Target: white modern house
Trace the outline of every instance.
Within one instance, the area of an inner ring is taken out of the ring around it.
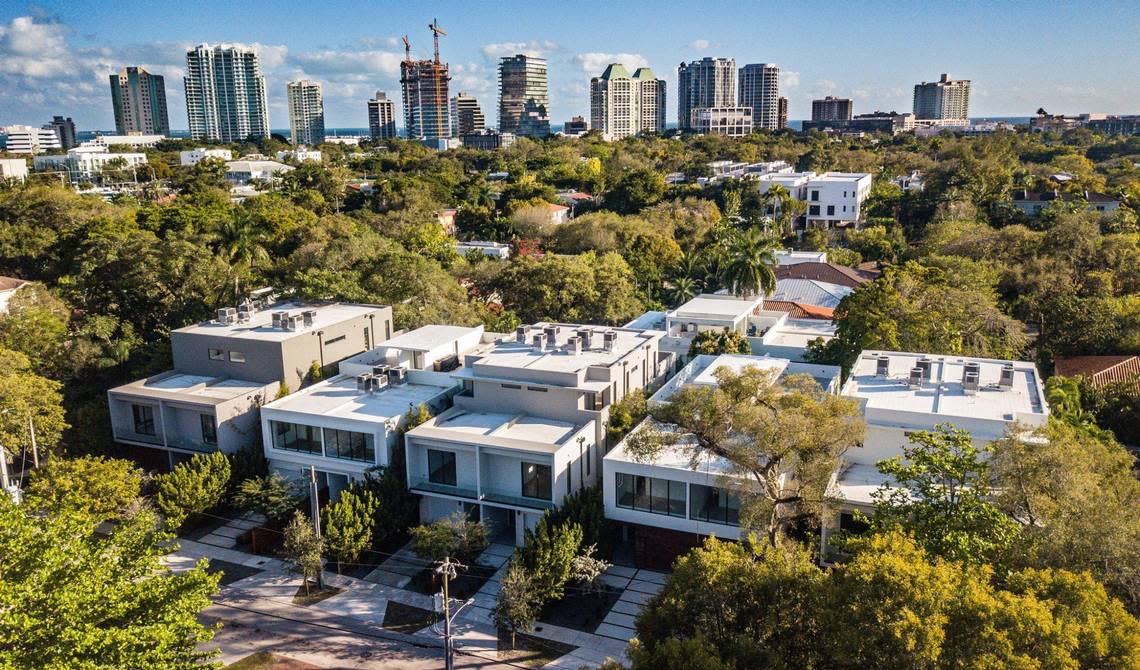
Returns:
[[[320,150],[312,149],[304,147],[297,147],[296,149],[284,150],[276,152],[276,157],[277,161],[282,161],[289,160],[299,162],[309,161],[322,162],[322,154]]]
[[[543,323],[520,327],[513,336],[504,336],[488,348],[465,356],[463,367],[451,374],[461,384],[452,409],[406,433],[407,476],[410,488],[421,496],[421,518],[425,523],[460,511],[486,521],[498,537],[521,544],[525,528],[532,528],[543,512],[559,505],[566,496],[594,483],[598,477],[610,407],[630,392],[662,382],[672,369],[673,357],[658,350],[662,332],[583,325]]]
[[[243,159],[226,162],[226,179],[232,183],[238,185],[248,184],[255,179],[263,181],[274,181],[282,173],[296,169],[276,161],[268,160],[252,160]]]
[[[153,148],[160,142],[164,141],[168,138],[162,134],[114,135],[97,135],[91,142],[97,144],[109,147],[126,146],[137,149],[140,148]]]
[[[22,158],[0,158],[0,180],[8,179],[19,182],[25,181],[28,175],[28,167],[26,159]]]
[[[215,158],[227,162],[232,160],[232,152],[227,149],[217,149],[198,148],[180,152],[180,165],[185,166],[192,166],[197,164],[207,158]]]
[[[778,250],[773,253],[779,266],[785,266],[794,265],[802,263],[827,263],[827,251],[806,251],[784,250]]]
[[[862,205],[870,193],[872,178],[871,173],[851,173],[829,172],[818,174],[811,172],[788,172],[762,175],[758,179],[760,193],[765,193],[774,185],[778,184],[784,187],[794,199],[804,201],[807,207],[805,218],[807,228],[830,228],[860,225],[862,220]]]
[[[503,243],[487,241],[458,241],[455,246],[457,253],[464,256],[468,253],[475,251],[489,257],[503,260],[509,259],[512,251],[511,245]]]
[[[1049,419],[1042,379],[1034,363],[946,355],[875,351],[863,351],[855,362],[841,393],[858,401],[867,425],[866,436],[862,445],[847,452],[831,483],[829,494],[836,502],[823,518],[822,545],[826,550],[828,534],[838,528],[857,530],[853,510],[867,512],[872,509],[872,495],[880,486],[891,483],[875,467],[879,461],[902,455],[912,432],[933,430],[937,424],[948,423],[970,432],[975,443],[981,447],[1004,436],[1014,423],[1030,430],[1043,425]]]
[[[118,168],[134,171],[147,164],[147,156],[143,153],[111,153],[106,145],[87,142],[70,150],[64,155],[42,155],[33,157],[33,166],[36,171],[49,171],[66,172],[72,184],[87,181],[93,181],[100,177],[104,170]]]
[[[734,540],[740,538],[740,497],[734,490],[734,484],[746,485],[727,460],[705,453],[698,455],[695,450],[695,437],[677,434],[675,444],[663,448],[660,453],[650,460],[639,459],[628,451],[628,436],[604,457],[603,464],[603,493],[606,518],[620,524],[623,540],[632,544],[637,565],[647,567],[668,568],[675,557],[700,543],[703,538],[711,535]],[[666,403],[682,388],[696,386],[717,387],[716,372],[726,368],[738,373],[750,368],[771,371],[776,379],[797,373],[811,375],[827,392],[838,392],[840,371],[838,367],[797,363],[778,358],[726,354],[697,356],[650,398],[651,407]],[[675,434],[677,428],[649,418],[632,431],[654,430]]]
[[[391,307],[344,303],[279,303],[264,309],[249,301],[241,306],[219,309],[217,318],[174,330],[170,339],[175,369],[108,390],[108,398],[113,436],[118,443],[139,447],[135,455],[156,465],[171,466],[199,452],[216,450],[231,453],[260,442],[258,409],[275,398],[282,383],[295,390],[303,386],[314,363],[327,374],[334,372],[338,362],[372,347],[377,340],[387,339],[391,331]]]

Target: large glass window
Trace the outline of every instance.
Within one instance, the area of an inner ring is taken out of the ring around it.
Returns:
[[[274,447],[278,449],[311,453],[321,455],[321,449],[319,434],[320,428],[286,422],[272,421],[273,429]]]
[[[685,518],[686,502],[686,483],[677,481],[620,473],[616,473],[616,500],[619,507]]]
[[[739,526],[739,518],[740,502],[739,497],[727,489],[693,484],[690,487],[692,496],[690,511],[690,518],[697,520],[734,526]]]
[[[217,432],[215,418],[213,415],[205,414],[200,414],[200,419],[202,442],[209,445],[217,445]]]
[[[371,462],[375,462],[374,435],[357,432],[326,428],[323,432],[325,455],[326,457]]]
[[[522,496],[545,500],[552,500],[552,487],[551,466],[524,462],[521,464],[522,482]]]
[[[457,486],[456,463],[456,454],[453,452],[427,449],[429,476],[429,482],[451,486]]]
[[[134,429],[135,434],[154,436],[156,432],[154,418],[154,408],[147,405],[132,405],[132,409]]]

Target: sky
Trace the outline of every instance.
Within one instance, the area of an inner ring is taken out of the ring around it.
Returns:
[[[768,61],[781,67],[781,93],[789,98],[789,119],[810,118],[811,99],[828,95],[853,98],[855,114],[880,110],[910,111],[914,83],[937,80],[941,73],[972,81],[970,116],[1030,116],[1041,106],[1051,113],[1140,113],[1140,4],[1137,0],[1069,2],[998,0],[723,2],[716,0],[594,2],[439,0],[433,3],[391,0],[342,2],[113,0],[25,1],[0,0],[0,126],[17,123],[41,125],[57,114],[73,117],[80,130],[114,129],[108,75],[127,65],[140,65],[165,76],[171,128],[187,128],[182,79],[187,48],[203,42],[243,43],[259,49],[267,82],[271,127],[287,129],[286,82],[305,77],[323,83],[327,128],[367,126],[366,102],[378,89],[397,99],[402,34],[410,37],[414,57],[431,57],[430,21],[435,17],[448,35],[441,38],[441,58],[451,65],[451,91],[475,94],[491,124],[497,118],[496,65],[501,56],[524,52],[548,58],[552,123],[560,124],[574,115],[589,115],[589,81],[613,61],[630,67],[647,66],[668,82],[668,121],[676,118],[676,70],[678,63],[707,56],[735,58],[737,66]]]

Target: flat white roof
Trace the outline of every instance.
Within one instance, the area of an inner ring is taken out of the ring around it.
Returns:
[[[806,348],[810,342],[817,338],[822,338],[826,341],[835,338],[837,327],[833,322],[817,319],[788,319],[773,327],[763,336],[764,345],[802,348]]]
[[[237,323],[223,324],[213,320],[176,329],[173,332],[251,339],[282,341],[371,313],[382,307],[377,305],[342,303],[308,304],[301,302],[282,302],[254,312],[249,323]],[[272,312],[287,311],[291,314],[298,314],[306,310],[316,310],[313,326],[294,331],[272,327]]]
[[[658,454],[651,460],[638,460],[626,450],[627,443],[624,439],[604,456],[603,461],[637,464],[673,470],[701,473],[713,476],[734,475],[734,467],[727,459],[704,452],[695,457],[696,436],[689,434],[678,434],[678,427],[674,424],[667,424],[648,418],[636,427],[631,433],[652,429],[672,435],[676,435],[676,443],[661,448]]]
[[[834,484],[828,492],[829,496],[836,497],[850,503],[865,505],[871,505],[874,501],[872,495],[884,485],[892,484],[894,480],[890,477],[879,472],[876,466],[865,464],[853,464],[845,463],[840,466]]]
[[[377,348],[392,348],[413,351],[427,352],[455,341],[467,335],[482,332],[482,327],[469,327],[442,325],[426,325],[377,344]]]
[[[131,394],[140,396],[209,404],[215,404],[262,390],[268,384],[238,379],[187,374],[175,371],[169,371],[151,377],[134,381],[110,390],[116,393]]]
[[[341,375],[298,391],[266,405],[262,410],[278,410],[318,416],[335,417],[376,422],[383,422],[403,415],[412,407],[429,402],[447,391],[450,387],[416,383],[389,385],[375,393],[357,390],[355,378],[351,376]]]
[[[723,354],[718,356],[688,382],[692,384],[714,386],[718,385],[716,374],[720,369],[727,369],[738,374],[749,368],[753,367],[766,371],[774,371],[778,377],[787,368],[789,361],[785,359],[761,357],[735,354]]]
[[[863,351],[855,362],[841,394],[865,401],[865,414],[871,419],[874,412],[891,413],[897,412],[931,415],[939,420],[956,417],[1005,422],[1018,420],[1042,423],[1048,414],[1040,377],[1034,363],[947,355],[893,352]],[[910,371],[924,356],[932,361],[931,379],[918,388],[909,388],[907,382]],[[973,394],[967,394],[962,382],[965,363],[977,363],[980,367],[979,389]],[[1012,388],[998,388],[1002,365],[1012,363],[1014,371]],[[888,375],[876,375],[878,355],[889,357]]]
[[[664,311],[653,311],[651,310],[644,313],[623,326],[625,328],[644,330],[664,330],[665,326],[665,320],[668,313]]]
[[[483,412],[474,412],[458,408],[453,408],[408,432],[412,437],[436,438],[486,446],[530,449],[551,453],[561,447],[574,435],[580,432],[585,425],[524,414]]]
[[[688,318],[734,320],[741,318],[749,314],[762,305],[762,297],[748,298],[739,298],[735,296],[724,294],[700,294],[669,313],[669,317],[681,319]]]
[[[484,374],[483,369],[490,367],[565,373],[581,372],[590,367],[611,365],[638,348],[662,336],[661,331],[646,331],[588,325],[539,323],[527,328],[525,344],[517,342],[514,334],[503,337],[490,349],[482,354],[472,367],[477,374]],[[587,329],[592,332],[590,346],[576,355],[561,351],[570,336],[576,336],[580,329]],[[556,349],[544,348],[542,352],[535,351],[532,345],[533,336],[544,333],[543,328],[549,325],[557,326],[559,331],[555,338]],[[611,351],[606,351],[603,346],[603,335],[606,331],[616,333],[616,341]],[[487,376],[496,376],[492,372]]]

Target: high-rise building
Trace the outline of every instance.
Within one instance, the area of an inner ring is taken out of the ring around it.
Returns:
[[[441,62],[439,58],[437,25],[433,22],[432,27],[435,40],[435,60],[412,60],[410,44],[405,36],[405,59],[401,64],[401,80],[406,134],[410,140],[432,140],[447,139],[451,132],[449,108],[449,65]]]
[[[451,136],[460,137],[473,133],[481,133],[485,128],[485,121],[483,113],[476,98],[464,92],[460,92],[451,99],[451,117],[452,129]]]
[[[257,52],[247,47],[223,44],[214,46],[203,44],[187,51],[187,70],[184,82],[189,127],[192,139],[226,142],[243,141],[250,137],[268,137],[270,133],[265,82]]]
[[[75,147],[78,143],[76,129],[72,117],[54,116],[52,121],[44,125],[42,129],[53,131],[59,139],[60,148],[65,149],[70,149]]]
[[[602,131],[605,140],[615,140],[645,132],[660,133],[665,128],[665,82],[655,77],[649,68],[638,68],[632,76],[622,64],[615,63],[609,65],[600,77],[591,79],[591,126]]]
[[[739,70],[738,107],[751,107],[754,128],[773,130],[779,128],[779,83],[780,69],[776,64],[762,63],[758,64],[747,64]]]
[[[502,58],[499,67],[499,132],[509,132],[520,136],[544,137],[550,134],[548,110],[549,105],[547,63],[545,58],[522,54]]]
[[[45,128],[38,128],[27,125],[10,125],[3,129],[7,136],[7,142],[4,150],[10,153],[29,154],[37,154],[49,150],[61,148],[59,135],[49,126]]]
[[[287,98],[292,142],[296,145],[316,146],[324,141],[325,127],[322,88],[320,83],[312,80],[291,81],[287,86]]]
[[[590,124],[583,116],[575,116],[564,123],[563,133],[568,136],[579,136],[584,135],[590,131]]]
[[[782,129],[788,127],[788,97],[781,96],[778,101],[778,113],[777,128]]]
[[[388,99],[386,93],[377,90],[374,98],[368,101],[368,114],[370,135],[373,140],[396,138],[397,134],[395,118],[395,105],[393,100]]]
[[[130,66],[121,69],[118,73],[109,75],[117,135],[170,135],[170,130],[165,91],[164,76],[149,73],[145,68]]]
[[[847,120],[852,119],[853,113],[853,102],[851,99],[826,96],[825,98],[812,100],[812,121],[824,121]]]
[[[939,82],[924,82],[914,86],[913,111],[916,119],[944,119],[965,120],[969,118],[968,113],[970,85],[970,80],[951,80],[947,74],[942,74]]]
[[[700,60],[681,64],[678,68],[678,126],[682,131],[691,130],[693,126],[692,111],[699,108],[719,108],[734,107],[736,103],[736,68],[734,59],[706,57]]]

